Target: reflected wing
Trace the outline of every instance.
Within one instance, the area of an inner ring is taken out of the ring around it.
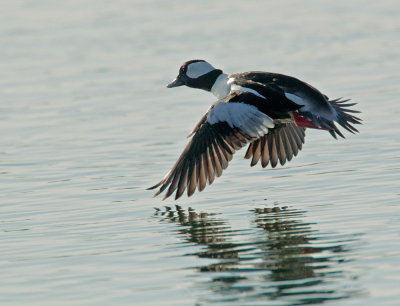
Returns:
[[[262,167],[266,167],[270,163],[272,168],[276,167],[279,159],[280,165],[284,165],[286,161],[290,161],[295,156],[296,156],[301,149],[304,143],[305,133],[305,128],[299,127],[292,123],[285,123],[274,126],[276,127],[270,130],[268,134],[252,142],[249,146],[245,155],[246,160],[252,158],[251,165],[252,166],[256,165],[261,158]]]

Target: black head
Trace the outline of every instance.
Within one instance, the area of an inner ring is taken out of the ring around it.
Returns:
[[[189,87],[202,89],[208,91],[210,91],[214,83],[217,78],[223,71],[219,69],[216,69],[211,65],[207,62],[203,60],[191,60],[186,62],[180,67],[179,73],[174,81],[167,85],[167,88],[177,87],[180,86],[185,85]]]

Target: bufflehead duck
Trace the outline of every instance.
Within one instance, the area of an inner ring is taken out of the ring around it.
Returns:
[[[196,187],[200,192],[226,169],[235,151],[249,144],[244,158],[252,158],[251,166],[256,165],[261,158],[261,167],[265,167],[270,163],[273,168],[277,166],[278,162],[283,165],[297,155],[304,142],[306,128],[328,130],[335,139],[337,134],[344,138],[334,121],[352,133],[359,131],[350,124],[361,124],[361,119],[349,113],[360,113],[358,111],[346,108],[356,104],[340,99],[330,100],[314,87],[293,77],[275,73],[255,71],[227,75],[204,60],[190,60],[181,66],[177,78],[166,87],[171,88],[184,85],[212,92],[219,100],[213,104],[195,127],[189,136],[193,136],[170,172],[157,184],[147,189],[160,188],[154,196],[158,195],[168,187],[164,200],[176,191],[175,199],[181,197],[186,188],[188,197],[195,193]]]

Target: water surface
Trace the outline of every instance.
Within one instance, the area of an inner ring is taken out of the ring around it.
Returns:
[[[319,2],[220,2],[92,1],[24,1],[4,1],[0,21],[0,131],[0,238],[1,254],[0,303],[7,305],[111,305],[191,305],[196,304],[257,305],[264,304],[277,305],[323,303],[358,305],[397,305],[400,299],[400,226],[400,138],[399,134],[400,58],[400,5],[395,1],[377,2],[353,1]],[[201,193],[177,201],[154,198],[145,188],[159,181],[171,167],[187,142],[186,136],[214,100],[209,93],[183,88],[166,90],[165,85],[176,76],[180,63],[193,58],[203,58],[228,72],[263,70],[290,74],[311,83],[332,98],[343,96],[357,102],[364,123],[358,135],[348,135],[345,140],[335,140],[324,131],[307,131],[306,143],[299,155],[286,165],[275,169],[251,168],[240,150],[223,175]]]

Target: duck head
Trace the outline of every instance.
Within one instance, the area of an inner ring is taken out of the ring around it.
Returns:
[[[167,88],[171,88],[185,85],[189,87],[194,88],[202,89],[207,91],[211,91],[211,89],[219,75],[222,75],[222,70],[214,68],[213,66],[204,60],[191,60],[186,62],[180,67],[178,76],[170,83],[167,86]]]

